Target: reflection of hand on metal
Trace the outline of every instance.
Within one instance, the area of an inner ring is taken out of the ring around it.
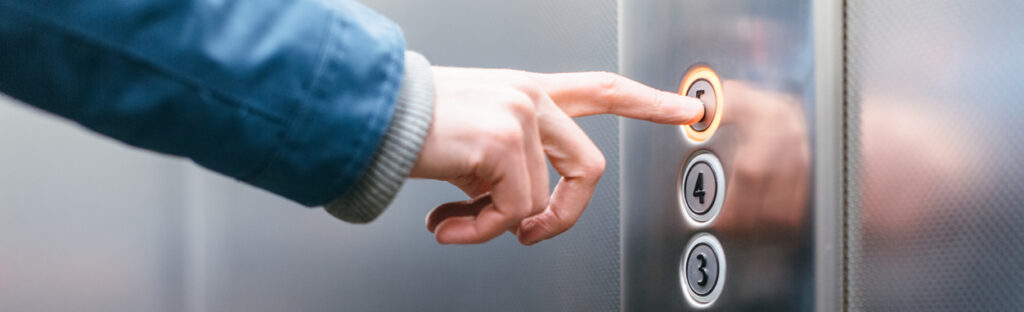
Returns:
[[[738,81],[725,81],[723,88],[728,97],[728,101],[722,127],[731,127],[735,129],[738,140],[732,159],[727,164],[727,191],[722,214],[717,222],[721,230],[763,236],[784,236],[795,235],[804,221],[809,194],[809,183],[810,167],[807,125],[798,100],[790,95],[762,90]]]

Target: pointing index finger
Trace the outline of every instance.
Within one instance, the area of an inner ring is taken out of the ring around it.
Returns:
[[[605,72],[579,72],[577,73],[533,74],[534,78],[562,110],[572,117],[577,117],[601,114],[610,114],[668,124],[693,124],[702,119],[704,112],[704,105],[699,99],[683,96],[675,93],[658,90],[616,74]]]

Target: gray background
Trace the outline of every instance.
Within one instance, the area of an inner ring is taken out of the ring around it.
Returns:
[[[1024,196],[1024,137],[1023,106],[1024,57],[1024,3],[1017,1],[851,1],[847,1],[847,172],[848,182],[847,299],[850,310],[941,311],[1024,311]]]
[[[465,198],[457,189],[437,182],[413,181],[407,183],[390,209],[377,221],[364,226],[341,223],[319,209],[306,209],[267,193],[213,174],[184,161],[130,148],[8,99],[0,101],[0,311],[398,311],[419,310],[500,311],[613,311],[619,308],[618,120],[608,116],[580,119],[583,127],[606,155],[608,167],[589,207],[575,228],[555,239],[530,247],[521,247],[509,234],[480,246],[438,246],[424,227],[424,215],[438,203]],[[368,4],[402,25],[410,48],[424,53],[435,65],[505,67],[539,71],[617,70],[616,1],[459,1],[372,1]]]

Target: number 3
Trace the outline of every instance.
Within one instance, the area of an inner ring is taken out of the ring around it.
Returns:
[[[697,271],[701,273],[701,278],[696,282],[700,286],[705,286],[708,281],[708,277],[706,265],[706,259],[703,253],[698,254],[696,258],[700,263]]]

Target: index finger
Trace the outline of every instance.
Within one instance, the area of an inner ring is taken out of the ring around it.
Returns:
[[[577,117],[601,114],[610,114],[668,124],[692,124],[702,120],[704,112],[704,105],[699,99],[688,97],[675,93],[658,90],[617,74],[605,72],[579,72],[575,73],[540,74],[535,72],[532,77],[567,115]]]

